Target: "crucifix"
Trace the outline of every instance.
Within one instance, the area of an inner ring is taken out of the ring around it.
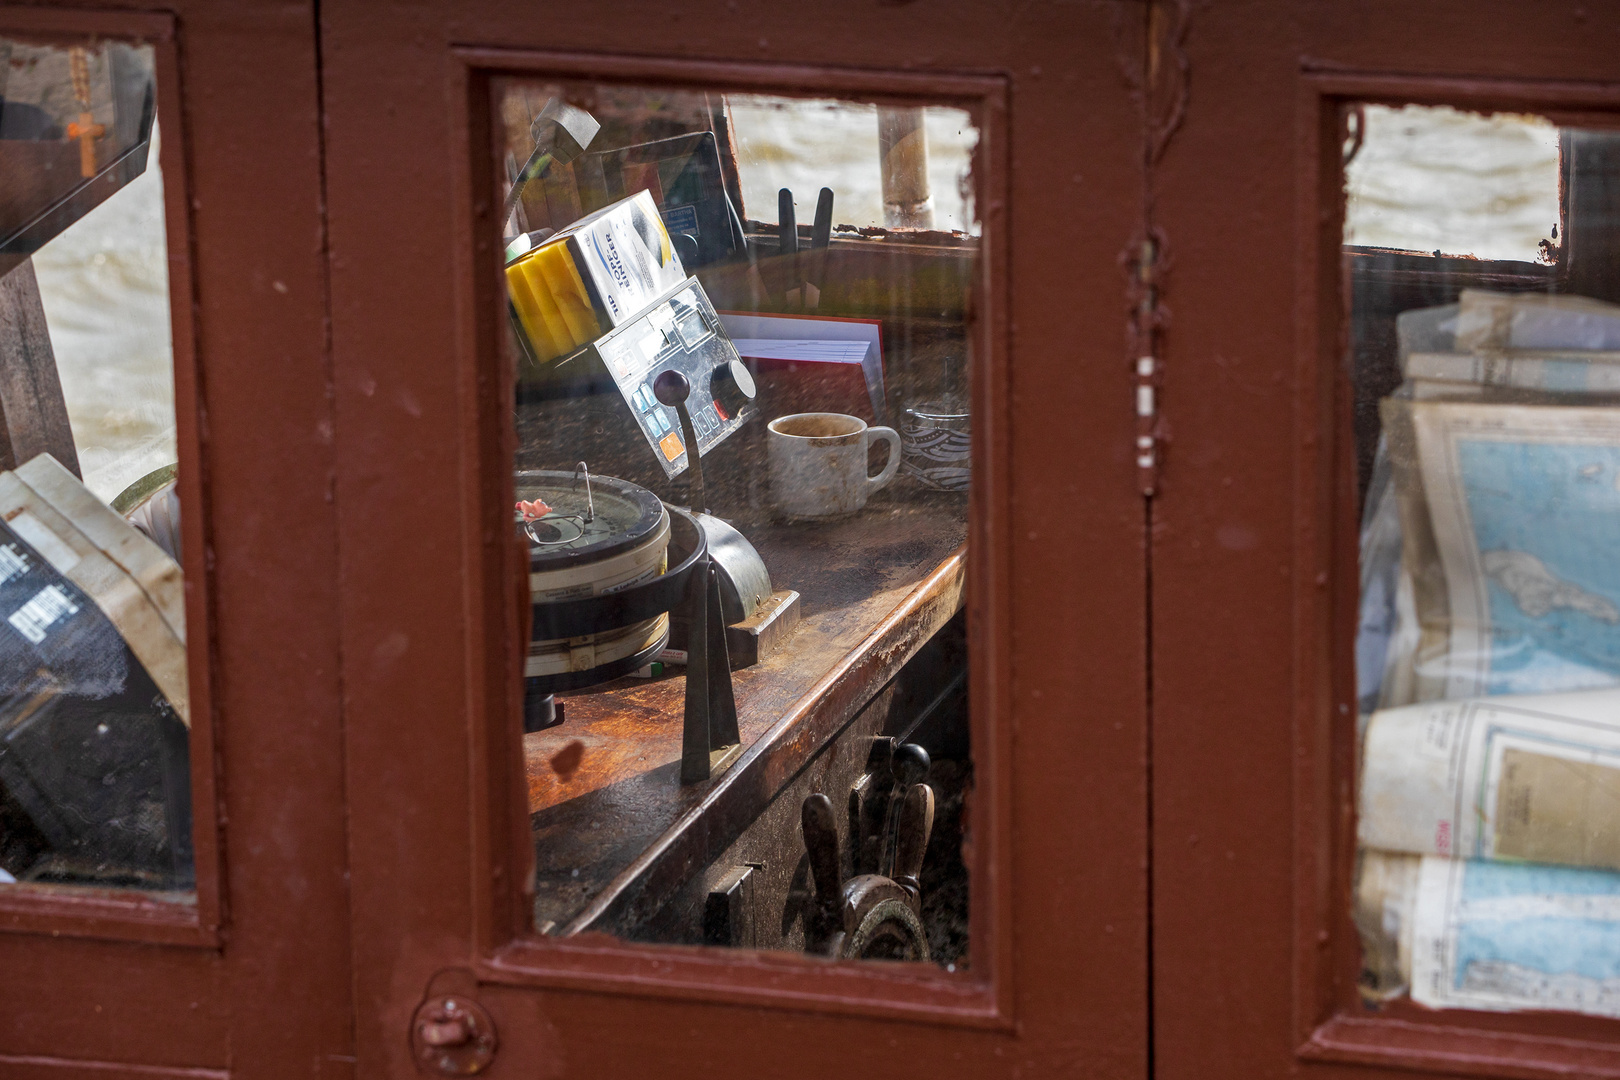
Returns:
[[[106,134],[106,126],[93,122],[90,100],[90,88],[87,53],[82,47],[69,49],[71,75],[75,94],[80,110],[78,121],[69,123],[66,130],[68,139],[79,139],[81,176],[85,178],[94,177],[96,170],[95,139]]]

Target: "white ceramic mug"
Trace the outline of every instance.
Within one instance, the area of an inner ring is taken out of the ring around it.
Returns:
[[[870,494],[886,486],[894,477],[902,460],[899,434],[889,427],[870,427],[858,417],[835,413],[802,413],[779,417],[768,424],[768,449],[772,502],[783,515],[793,518],[826,518],[856,513],[864,507]],[[873,438],[888,442],[888,459],[878,476],[867,475],[868,447]]]

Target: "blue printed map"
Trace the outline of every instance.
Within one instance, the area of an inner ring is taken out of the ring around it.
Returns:
[[[1620,446],[1563,444],[1458,439],[1457,450],[1463,491],[1488,583],[1491,654],[1486,693],[1544,693],[1604,686],[1620,681]]]
[[[1471,860],[1464,871],[1456,931],[1455,984],[1461,988],[1473,965],[1493,962],[1548,976],[1575,975],[1599,981],[1620,979],[1620,921],[1578,915],[1581,898],[1620,897],[1620,874],[1605,871]],[[1547,908],[1562,906],[1571,909],[1564,914]]]

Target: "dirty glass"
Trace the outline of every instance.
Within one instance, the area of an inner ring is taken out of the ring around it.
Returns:
[[[158,147],[155,64],[152,47],[97,39],[76,46],[0,39],[0,590],[0,889],[50,885],[138,888],[182,900],[194,884],[188,746],[190,716],[183,611],[166,219]]]
[[[1362,939],[1362,996],[1374,1008],[1405,998],[1434,1009],[1553,1010],[1620,1017],[1620,183],[1620,131],[1563,129],[1541,117],[1367,104],[1347,111],[1345,266],[1350,298],[1347,366],[1353,379],[1357,493],[1360,499],[1360,609],[1356,643],[1357,855],[1352,914]]]
[[[535,863],[533,927],[548,938],[603,931],[636,942],[774,949],[832,958],[927,962],[954,972],[969,966],[965,804],[972,786],[962,579],[972,441],[968,316],[979,246],[970,167],[978,133],[965,109],[501,77],[493,81],[494,157],[504,270],[497,321],[514,387],[513,541],[525,565],[523,735]]]

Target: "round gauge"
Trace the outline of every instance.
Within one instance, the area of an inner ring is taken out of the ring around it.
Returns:
[[[515,490],[519,505],[514,510],[515,520],[529,541],[532,568],[538,570],[561,564],[575,564],[608,558],[648,541],[667,526],[667,513],[658,497],[643,487],[618,479],[557,471],[528,471],[515,474]]]

